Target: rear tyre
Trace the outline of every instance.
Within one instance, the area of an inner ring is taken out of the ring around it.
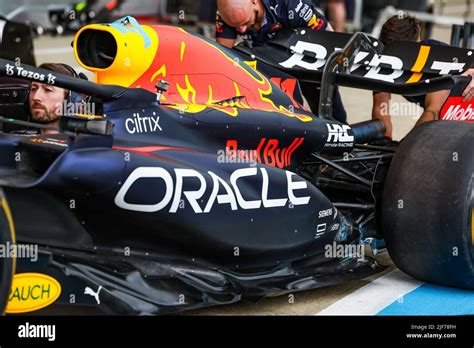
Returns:
[[[382,220],[383,232],[389,253],[396,266],[406,273],[423,281],[461,288],[474,289],[474,217],[473,213],[474,201],[474,124],[454,121],[436,121],[424,124],[413,130],[402,143],[392,162],[385,183],[382,204]]]

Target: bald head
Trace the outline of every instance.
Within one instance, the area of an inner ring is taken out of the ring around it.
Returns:
[[[256,30],[260,30],[260,24],[263,19],[264,13],[264,8],[260,0],[217,0],[217,4],[219,12],[222,18],[229,26],[234,27],[242,33],[248,30],[246,29],[252,28]]]

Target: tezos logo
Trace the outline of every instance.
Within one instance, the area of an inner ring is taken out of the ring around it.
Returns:
[[[39,73],[40,72],[30,71],[20,66],[14,66],[6,63],[5,67],[7,76],[12,76],[16,74],[18,77],[32,79],[41,82],[45,82],[49,84],[54,84],[55,82],[56,76],[51,73],[47,75]]]

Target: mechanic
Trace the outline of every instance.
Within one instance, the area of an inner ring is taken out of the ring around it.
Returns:
[[[30,86],[27,98],[30,120],[37,123],[46,124],[53,127],[57,126],[64,106],[64,101],[71,101],[71,92],[58,87],[33,81]],[[60,63],[44,63],[39,66],[40,68],[74,77],[80,77],[73,68],[68,65]],[[56,131],[42,130],[41,133],[46,134],[56,133]]]
[[[347,16],[347,12],[346,8],[349,3],[353,6],[352,1],[344,0],[314,0],[315,6],[321,7],[324,1],[326,6],[328,17],[332,26],[336,32],[345,32],[345,25]]]
[[[421,23],[414,17],[404,14],[402,16],[398,15],[393,16],[383,25],[379,39],[384,45],[388,45],[396,41],[414,41],[429,45],[443,45],[447,46],[447,44],[433,39],[421,40]],[[403,97],[409,101],[415,103],[422,107],[424,110],[415,127],[425,122],[437,120],[441,110],[450,92],[449,90],[443,90],[413,97],[405,96]],[[372,118],[382,120],[386,127],[386,139],[391,141],[393,133],[393,128],[390,115],[388,113],[391,97],[391,93],[379,92],[373,92],[373,101]],[[466,88],[463,93],[464,101],[469,101],[474,95],[474,79]],[[462,75],[474,77],[474,69],[469,69]]]
[[[233,47],[239,34],[246,41],[253,45],[261,45],[268,40],[270,34],[284,28],[297,28],[308,27],[314,30],[333,30],[327,20],[317,9],[312,0],[217,0],[218,13],[216,17],[216,41],[229,48]],[[300,81],[301,90],[313,113],[317,113],[319,105],[320,86],[314,83]],[[334,106],[333,117],[340,122],[346,123],[347,116],[339,93],[336,89],[333,102]]]

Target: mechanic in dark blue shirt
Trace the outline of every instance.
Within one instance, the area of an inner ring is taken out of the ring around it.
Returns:
[[[415,41],[427,45],[441,45],[448,46],[447,44],[433,39],[421,40],[421,26],[419,21],[414,17],[407,15],[396,15],[392,17],[383,25],[379,39],[384,45],[388,45],[396,41]],[[424,110],[416,125],[417,126],[425,122],[436,120],[439,118],[439,114],[450,92],[448,89],[417,96],[404,96],[405,99],[420,106]],[[373,92],[373,103],[372,118],[382,120],[386,127],[386,138],[392,139],[393,133],[393,128],[391,120],[391,108],[390,106],[391,94],[383,92]],[[464,91],[463,95],[466,101],[470,100],[474,95],[474,86],[473,81]],[[470,69],[462,75],[469,76],[474,76],[474,69]]]
[[[254,45],[260,45],[271,38],[271,34],[283,28],[310,28],[314,30],[332,30],[331,26],[323,15],[317,9],[311,0],[217,0],[218,12],[216,18],[216,42],[232,49],[239,34]],[[319,104],[319,92],[318,85],[300,81],[301,89],[313,113],[317,112]],[[334,110],[333,117],[339,121],[345,123],[347,117],[339,93],[336,91],[334,99]]]
[[[228,47],[233,47],[236,39],[239,34],[257,45],[262,44],[269,39],[269,34],[283,28],[296,28],[309,27],[314,30],[326,30],[328,27],[328,22],[316,9],[311,0],[218,0],[218,12],[216,22],[216,41]]]

